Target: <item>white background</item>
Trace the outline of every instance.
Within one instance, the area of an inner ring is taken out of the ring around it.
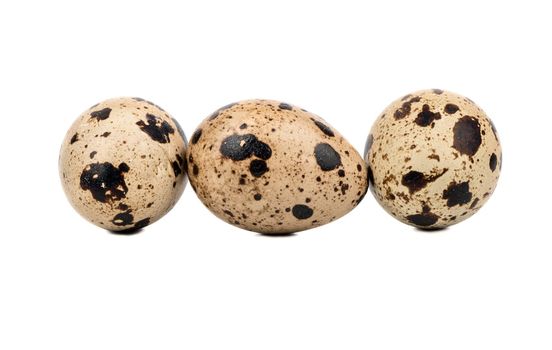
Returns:
[[[552,197],[550,174],[552,52],[550,38],[552,23],[545,2],[422,1],[330,2],[271,1],[130,2],[98,1],[86,3],[51,1],[7,1],[0,3],[0,141],[1,145],[0,324],[0,349],[264,349],[552,349],[552,237],[548,224]],[[93,103],[115,96],[142,96],[162,106],[180,121],[188,137],[204,117],[226,103],[249,98],[271,98],[293,103],[321,115],[361,152],[373,120],[393,99],[422,88],[439,88],[461,93],[476,101],[495,121],[504,149],[504,170],[495,194],[479,213],[465,223],[434,234],[418,231],[395,221],[378,206],[371,194],[348,216],[321,228],[282,238],[263,237],[225,224],[210,214],[188,186],[178,205],[163,219],[134,236],[114,235],[88,224],[67,203],[57,174],[57,158],[62,139],[73,120]]]

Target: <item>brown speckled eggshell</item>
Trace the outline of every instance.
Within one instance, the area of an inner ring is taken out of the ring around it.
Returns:
[[[170,210],[181,196],[186,183],[185,164],[186,138],[177,122],[165,111],[153,103],[140,98],[117,98],[107,100],[92,107],[83,113],[74,123],[68,132],[61,148],[59,163],[59,169],[63,187],[72,206],[84,217],[93,223],[103,228],[114,231],[136,230],[155,222]]]
[[[365,158],[368,162],[373,194],[385,210],[404,223],[426,229],[439,229],[458,223],[470,217],[486,203],[496,186],[502,166],[502,152],[496,129],[483,110],[472,101],[464,97],[450,92],[435,89],[415,92],[393,102],[375,122],[366,143]]]
[[[222,107],[204,120],[192,136],[188,150],[188,171],[191,184],[202,202],[219,218],[244,229],[267,234],[284,234],[308,229],[328,223],[346,214],[360,202],[367,190],[367,168],[361,156],[338,132],[318,116],[290,104],[267,100],[248,100]]]

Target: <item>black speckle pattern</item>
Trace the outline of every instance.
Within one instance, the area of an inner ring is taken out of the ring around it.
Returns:
[[[444,112],[448,114],[455,114],[458,110],[459,112],[459,107],[455,104],[450,103],[446,104],[444,108]]]
[[[422,108],[422,112],[420,112],[415,120],[415,123],[420,126],[425,127],[430,125],[436,120],[437,120],[441,119],[441,115],[437,112],[435,113],[431,111],[429,106],[428,104],[424,104]]]
[[[428,227],[433,225],[438,222],[439,217],[431,212],[430,210],[431,210],[428,206],[424,205],[422,211],[422,213],[407,216],[407,220],[411,223],[418,226],[423,227]]]
[[[131,209],[125,209],[126,211],[122,213],[117,214],[111,221],[114,225],[119,226],[128,226],[133,225],[133,226],[117,232],[118,233],[133,233],[149,225],[151,218],[147,218],[137,221],[139,222],[134,223],[134,216]]]
[[[134,228],[134,229],[138,230],[147,226],[150,224],[150,218],[145,218],[135,223]]]
[[[441,171],[434,171],[434,173],[430,175],[426,175],[420,172],[416,171],[410,171],[406,174],[402,178],[401,184],[409,188],[410,195],[421,190],[426,187],[429,183],[433,182],[445,174],[449,169],[444,169]]]
[[[443,199],[447,199],[447,206],[452,207],[456,205],[460,206],[469,203],[472,199],[472,194],[469,187],[469,182],[464,182],[460,183],[452,182],[447,189],[443,191]]]
[[[226,137],[221,144],[220,148],[220,152],[223,156],[231,159],[236,161],[240,161],[248,158],[252,155],[253,151],[253,145],[257,142],[257,138],[251,134],[239,135],[236,134]]]
[[[293,110],[293,108],[290,104],[282,102],[283,103],[280,103],[278,107],[283,110],[291,110],[289,111]]]
[[[125,226],[132,225],[133,223],[134,218],[132,214],[131,215],[132,210],[128,210],[126,211],[118,214],[113,218],[112,223],[117,226]]]
[[[272,155],[272,151],[269,145],[261,141],[257,140],[257,142],[253,144],[253,154],[257,157],[264,160],[268,160]]]
[[[453,129],[454,137],[453,147],[461,153],[469,156],[473,156],[477,153],[482,141],[480,123],[476,118],[469,116],[465,116],[458,120]]]
[[[172,168],[174,172],[175,177],[178,177],[183,172],[182,169],[181,164],[178,163],[178,161],[173,161],[171,164]]]
[[[404,118],[410,114],[412,106],[412,104],[421,101],[421,98],[418,96],[411,98],[403,103],[401,107],[397,109],[394,113],[394,117],[397,121]]]
[[[291,210],[294,217],[300,220],[304,220],[309,218],[313,215],[313,211],[309,206],[301,204],[298,204],[293,206],[292,210]]]
[[[224,139],[220,147],[220,151],[223,156],[236,161],[240,161],[248,158],[253,155],[264,160],[268,160],[272,156],[272,151],[269,145],[257,139],[256,135],[250,134],[240,135],[234,134]]]
[[[490,158],[489,162],[489,166],[492,172],[494,172],[496,170],[497,164],[497,157],[495,153],[493,153]]]
[[[251,161],[249,169],[251,173],[254,177],[260,177],[266,173],[269,169],[267,166],[266,162],[263,160],[261,160],[256,159]]]
[[[315,124],[325,135],[330,137],[334,137],[335,135],[331,128],[328,127],[328,126],[321,122],[312,118],[311,119]]]
[[[146,116],[147,121],[145,122],[141,120],[136,123],[140,128],[144,132],[149,135],[151,139],[160,143],[170,143],[169,135],[174,134],[174,130],[171,125],[162,119],[152,114],[147,113]]]
[[[197,129],[193,134],[191,139],[191,143],[193,144],[197,144],[197,143],[201,137],[202,133],[202,129]]]
[[[314,153],[317,163],[323,171],[328,171],[333,170],[337,168],[342,164],[340,155],[335,150],[332,146],[327,143],[320,143],[315,146]]]
[[[128,172],[130,167],[125,163],[121,163],[118,167],[114,167],[111,163],[106,162],[104,163],[97,163],[89,164],[83,171],[80,178],[80,185],[83,190],[89,190],[96,201],[107,203],[117,201],[122,199],[126,196],[128,189],[124,179],[124,173]]]
[[[98,122],[104,120],[108,119],[112,110],[111,108],[105,108],[103,109],[91,112],[90,114],[91,118],[89,119],[96,119]]]

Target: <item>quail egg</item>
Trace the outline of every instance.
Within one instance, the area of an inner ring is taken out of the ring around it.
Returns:
[[[153,103],[140,98],[117,98],[104,101],[88,109],[76,120],[67,133],[61,148],[59,162],[59,170],[63,188],[71,204],[82,216],[98,226],[113,231],[134,231],[153,223],[167,213],[175,204],[183,192],[186,182],[185,154],[187,141],[183,132],[176,120],[160,107]]]
[[[436,89],[415,92],[398,99],[386,108],[374,124],[367,140],[364,154],[369,167],[369,174],[373,194],[384,209],[400,221],[423,229],[439,229],[461,222],[476,213],[488,200],[496,187],[502,164],[502,152],[497,132],[492,122],[481,108],[468,98],[446,91]]]
[[[202,122],[191,137],[188,152],[188,171],[191,185],[203,203],[219,218],[244,229],[266,234],[284,234],[308,229],[328,223],[346,214],[358,204],[366,193],[368,185],[366,165],[359,153],[329,124],[316,115],[291,104],[269,100],[247,100],[222,107]]]

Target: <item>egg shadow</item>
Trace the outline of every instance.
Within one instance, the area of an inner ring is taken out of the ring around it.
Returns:
[[[260,237],[276,238],[293,237],[297,236],[295,233],[291,232],[289,233],[274,233],[270,234],[266,233],[258,233],[257,236]]]
[[[427,233],[429,234],[442,232],[448,230],[448,227],[438,228],[427,228],[415,227],[415,230],[419,232]]]
[[[106,230],[110,233],[114,235],[121,236],[132,236],[137,234],[143,231],[143,228],[130,228],[130,229],[118,231]]]

